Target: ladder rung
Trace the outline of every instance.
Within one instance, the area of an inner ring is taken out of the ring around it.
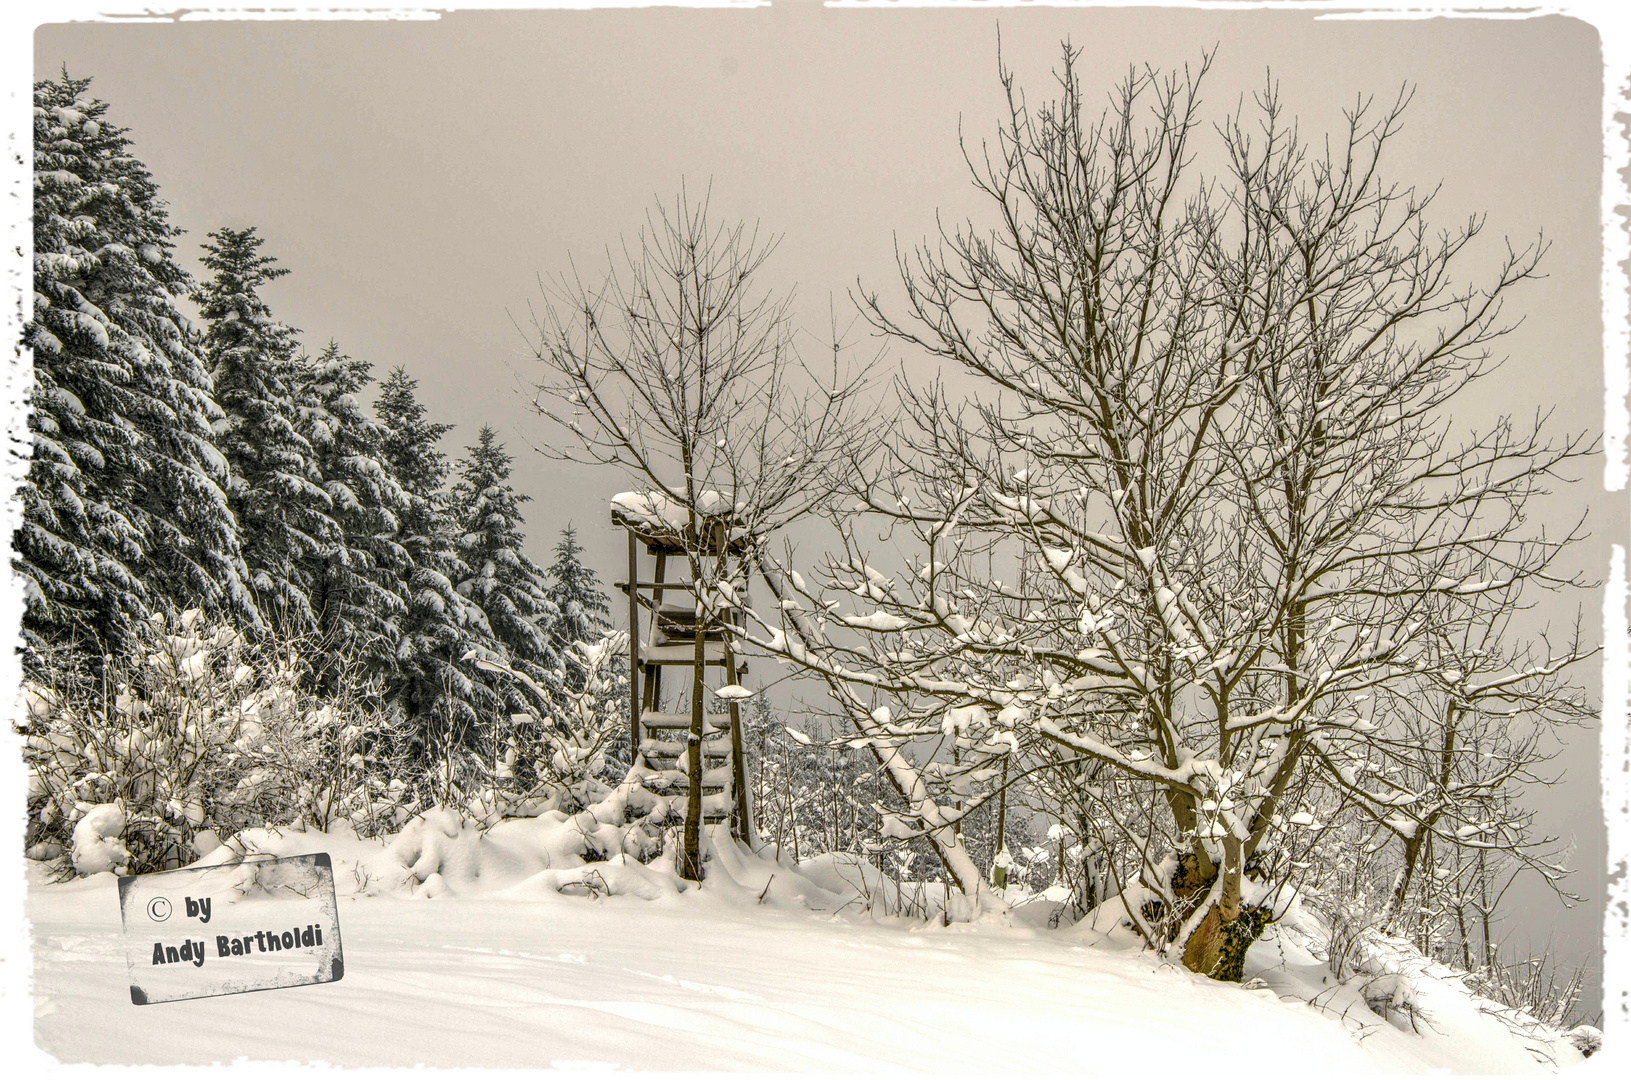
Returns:
[[[684,742],[647,739],[642,741],[639,747],[640,752],[650,757],[654,755],[679,759],[685,754],[685,746]],[[701,747],[704,758],[728,758],[732,752],[728,742],[704,740]]]
[[[679,644],[653,644],[641,643],[639,650],[639,660],[643,665],[690,666],[694,664],[694,642]],[[709,666],[723,666],[725,662],[723,649],[718,642],[708,642],[704,650],[704,663]],[[745,665],[739,657],[735,663],[739,672],[745,670]]]
[[[647,581],[636,581],[636,589],[655,589],[692,591],[693,583],[687,579],[661,582]],[[612,584],[615,589],[626,594],[628,590],[628,582],[624,580],[614,580]],[[650,606],[649,598],[642,598],[643,602]]]
[[[694,655],[694,647],[695,633],[691,628],[684,628],[677,632],[672,632],[660,624],[655,635],[655,644],[659,647],[682,645]],[[717,645],[727,639],[723,631],[710,630],[704,633],[705,647]]]
[[[642,782],[655,786],[666,792],[677,792],[687,790],[689,781],[686,771],[682,768],[665,768],[642,777]],[[702,786],[705,794],[724,792],[729,789],[732,769],[725,767],[705,768],[702,773]]]
[[[728,786],[732,770],[727,767],[705,768],[702,773],[702,780],[704,787],[718,788]],[[663,769],[653,774],[664,779],[669,783],[683,785],[688,782],[686,772],[683,768]]]
[[[694,605],[672,606],[665,604],[658,611],[658,625],[663,630],[676,633],[682,632],[694,634],[697,618]],[[729,609],[722,613],[725,617],[714,621],[708,632],[713,633],[722,632],[726,627],[742,629],[742,621],[736,609]]]
[[[689,713],[676,714],[648,711],[641,714],[641,722],[649,729],[690,729],[692,719]],[[709,733],[708,727],[721,731],[728,731],[730,727],[730,715],[726,713],[705,713],[703,717],[705,739]]]
[[[695,601],[673,602],[665,600],[656,609],[660,617],[666,620],[671,620],[694,624],[697,614]],[[714,614],[722,617],[718,621],[740,624],[742,617],[740,609],[736,605],[717,605]]]
[[[709,800],[719,798],[716,796],[704,796],[704,811],[701,819],[703,824],[720,824],[729,820],[729,808],[720,809],[718,805],[710,806]],[[670,798],[670,803],[664,815],[656,820],[656,824],[678,824],[684,820],[685,811],[683,806],[673,804],[677,801]]]

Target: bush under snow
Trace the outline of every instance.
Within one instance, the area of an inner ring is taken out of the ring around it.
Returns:
[[[362,705],[360,687],[321,702],[306,688],[295,650],[250,643],[233,629],[209,625],[196,610],[171,618],[156,616],[138,630],[129,656],[107,659],[99,675],[72,654],[33,655],[22,687],[24,754],[29,771],[27,848],[37,857],[66,853],[82,875],[117,865],[140,873],[177,867],[245,828],[283,822],[323,828],[342,819],[366,834],[401,826],[415,808],[399,784],[393,787],[377,754],[386,719]]]

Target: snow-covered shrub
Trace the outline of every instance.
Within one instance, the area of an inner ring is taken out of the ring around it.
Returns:
[[[1418,1018],[1424,1015],[1419,1008],[1417,983],[1429,960],[1408,940],[1382,932],[1377,915],[1380,907],[1354,895],[1336,904],[1325,897],[1300,908],[1291,928],[1292,939],[1306,945],[1315,958],[1324,960],[1336,982],[1352,988],[1375,1014],[1401,1028],[1415,1031]]]
[[[1365,958],[1381,935],[1381,918],[1384,906],[1380,898],[1369,892],[1334,897],[1324,892],[1314,892],[1309,897],[1309,906],[1316,912],[1324,928],[1324,958],[1339,981],[1363,969]]]
[[[378,749],[386,743],[385,718],[365,706],[366,685],[341,677],[337,692],[321,702],[309,691],[299,651],[286,643],[250,642],[232,628],[211,624],[194,609],[172,617],[157,615],[135,629],[128,653],[103,659],[97,672],[73,653],[59,649],[30,655],[23,687],[25,756],[30,771],[28,845],[37,854],[67,851],[80,873],[126,866],[131,873],[177,867],[248,826],[296,824],[324,828],[342,818],[367,835],[398,826],[409,816],[378,759]]]
[[[1596,1052],[1601,1049],[1603,1032],[1599,1029],[1589,1024],[1582,1024],[1570,1030],[1565,1037],[1584,1057],[1589,1057]]]
[[[1555,958],[1542,954],[1505,962],[1491,956],[1475,968],[1465,980],[1467,986],[1481,997],[1554,1028],[1562,1029],[1578,1017],[1574,1015],[1585,987],[1588,972],[1584,962],[1571,967],[1558,963]]]
[[[1396,1023],[1415,1018],[1414,999],[1400,994],[1395,975],[1406,980],[1433,960],[1461,974],[1465,987],[1484,1001],[1482,1009],[1517,1027],[1540,1024],[1562,1031],[1581,1017],[1574,1015],[1587,978],[1586,964],[1568,965],[1542,954],[1507,961],[1499,958],[1498,947],[1483,939],[1489,928],[1473,903],[1486,888],[1472,872],[1486,867],[1483,859],[1460,860],[1453,852],[1422,868],[1403,908],[1395,901],[1402,874],[1396,846],[1374,843],[1374,833],[1351,826],[1328,830],[1322,840],[1309,849],[1308,876],[1301,885],[1312,928],[1307,945],[1316,957],[1326,962],[1337,980],[1358,989],[1372,1010]],[[1487,865],[1501,869],[1492,857]]]
[[[1409,1020],[1409,1026],[1415,1031],[1415,1020],[1420,1010],[1416,985],[1412,977],[1402,971],[1397,971],[1376,975],[1357,976],[1358,987],[1368,1007],[1377,1015],[1392,1022],[1397,1016]]]
[[[901,816],[906,808],[868,752],[848,745],[835,718],[812,712],[802,715],[791,725],[758,694],[742,704],[748,792],[759,838],[799,862],[827,853],[842,853],[877,860],[888,859],[893,873],[903,881],[924,873],[938,876],[941,869],[930,845],[917,836]]]
[[[533,816],[549,810],[579,811],[610,796],[625,770],[612,771],[607,754],[626,727],[626,700],[613,697],[620,685],[617,663],[626,647],[626,633],[609,630],[593,640],[573,642],[566,648],[565,667],[545,686],[509,665],[470,654],[465,658],[481,669],[512,680],[532,692],[530,711],[510,715],[506,725],[494,727],[462,754],[452,746],[442,757],[442,789],[435,794],[442,805],[455,805],[474,818],[490,824],[505,816]]]
[[[573,642],[566,659],[580,675],[581,690],[567,689],[579,680],[563,680],[562,691],[551,714],[536,732],[540,745],[536,760],[539,771],[552,783],[564,788],[577,806],[586,806],[605,797],[609,792],[606,754],[612,742],[626,727],[625,702],[613,703],[619,707],[607,708],[606,695],[614,686],[614,669],[626,646],[626,633],[611,630],[592,641]]]

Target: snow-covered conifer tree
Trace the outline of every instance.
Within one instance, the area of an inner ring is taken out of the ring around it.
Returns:
[[[144,164],[131,154],[128,131],[107,121],[108,104],[87,95],[90,80],[64,76],[34,85],[34,316],[24,333],[36,373],[29,424],[34,443],[22,524],[14,540],[13,569],[24,579],[28,600],[23,629],[35,640],[77,640],[98,655],[117,647],[129,619],[153,609],[201,606],[239,620],[255,619],[226,496],[227,464],[213,444],[212,421],[220,416],[205,370],[171,298],[188,287],[188,276],[171,258],[175,229]]]
[[[299,431],[295,391],[298,376],[294,330],[275,321],[258,289],[288,272],[259,250],[264,241],[253,228],[212,231],[203,262],[214,275],[196,294],[205,326],[204,348],[225,420],[218,425],[220,446],[232,470],[230,501],[239,523],[243,557],[264,616],[294,632],[316,626],[310,599],[313,583],[312,566],[339,543],[340,528],[330,515],[333,503],[322,485],[314,448]]]
[[[407,607],[406,570],[412,563],[397,537],[401,517],[409,508],[409,499],[392,475],[384,454],[385,429],[368,415],[356,395],[372,380],[369,362],[346,356],[332,340],[319,356],[306,363],[301,391],[301,431],[314,448],[323,485],[332,502],[333,516],[341,529],[340,542],[319,558],[313,568],[312,603],[322,636],[332,650],[358,657],[371,673],[391,668]]]
[[[520,504],[531,497],[518,493],[508,484],[513,460],[496,438],[496,431],[485,424],[478,433],[478,444],[467,448],[467,456],[458,463],[459,480],[452,491],[456,518],[462,529],[456,547],[470,574],[458,584],[458,591],[481,605],[494,634],[512,657],[512,664],[549,664],[555,659],[551,642],[555,609],[544,588],[545,572],[522,549],[524,537]]]
[[[408,608],[387,693],[416,723],[424,737],[462,738],[477,722],[481,712],[497,707],[497,699],[484,682],[473,679],[462,657],[472,649],[502,660],[480,607],[457,592],[454,584],[471,576],[456,550],[449,493],[444,489],[449,467],[437,444],[452,425],[430,422],[416,395],[416,382],[398,365],[384,378],[374,412],[384,429],[383,450],[389,469],[408,500],[399,522],[398,540],[412,562],[406,569]]]
[[[556,608],[544,591],[545,572],[524,551],[520,504],[530,497],[516,492],[507,482],[513,463],[491,427],[484,424],[478,434],[478,444],[467,448],[468,456],[458,463],[459,480],[453,490],[454,517],[462,529],[455,546],[468,574],[457,583],[457,592],[480,606],[495,639],[502,645],[512,666],[542,683],[553,680],[559,659],[550,639]],[[524,710],[527,699],[510,680],[502,682],[506,696],[513,692],[516,711]]]
[[[579,559],[583,549],[577,542],[575,529],[568,524],[555,548],[555,558],[546,571],[549,583],[545,593],[558,612],[551,629],[551,643],[563,660],[563,679],[567,692],[578,693],[584,688],[588,674],[582,661],[583,651],[578,646],[590,647],[612,631],[609,602],[594,571]],[[622,713],[628,706],[628,665],[626,653],[621,652],[607,660],[601,676],[603,691],[597,698],[596,708],[607,713]],[[625,725],[613,729],[617,732],[607,749],[608,768],[614,772],[626,767],[630,755]]]
[[[552,645],[558,650],[574,642],[594,640],[610,629],[610,606],[594,571],[581,561],[582,546],[577,543],[575,528],[568,524],[555,548],[555,559],[546,571],[549,582],[547,596],[559,611],[551,632]]]

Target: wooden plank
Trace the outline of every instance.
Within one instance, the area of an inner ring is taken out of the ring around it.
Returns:
[[[659,769],[642,778],[642,783],[651,789],[667,793],[677,793],[687,791],[688,782],[685,770],[677,768]],[[729,766],[703,769],[702,784],[704,794],[726,792],[730,787],[730,778],[731,770]]]
[[[694,583],[688,580],[681,580],[672,582],[650,581],[636,581],[636,590],[651,590],[659,587],[679,591],[694,592]],[[615,589],[626,594],[628,590],[628,582],[624,580],[614,580],[612,584]],[[649,607],[651,602],[642,596],[641,601]]]
[[[723,789],[729,786],[731,770],[728,766],[708,768],[703,771],[703,786]],[[683,769],[662,769],[653,771],[651,775],[666,780],[671,783],[684,785],[686,774]]]
[[[662,644],[655,645],[645,644],[639,651],[638,663],[648,665],[679,666],[694,666],[694,645]],[[715,642],[705,649],[705,662],[706,666],[721,667],[726,664],[722,649],[718,648],[720,643]],[[739,670],[746,670],[745,665],[739,665]]]
[[[660,621],[651,643],[658,647],[679,644],[689,644],[694,646],[695,634],[694,629],[685,629],[679,632],[671,624],[666,625]],[[717,645],[728,639],[724,629],[704,631],[704,640],[707,645]]]

